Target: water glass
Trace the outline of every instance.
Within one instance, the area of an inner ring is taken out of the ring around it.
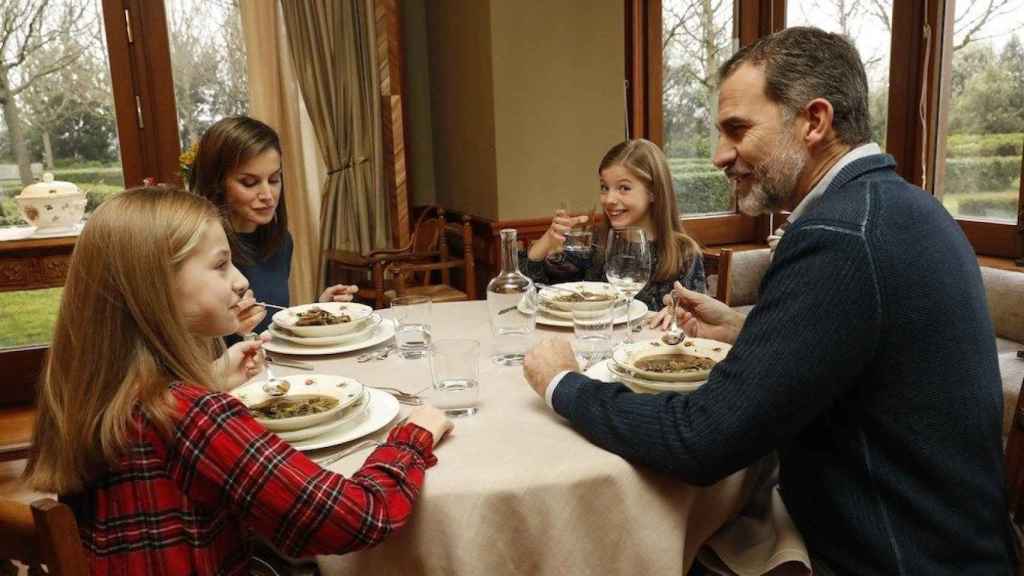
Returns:
[[[592,233],[589,229],[575,228],[565,233],[565,241],[563,245],[564,252],[579,253],[586,253],[591,250],[592,238]]]
[[[584,365],[581,369],[586,370],[589,366],[606,358],[610,355],[612,349],[613,327],[617,300],[588,303],[585,307],[574,307],[572,312],[576,355],[582,359]]]
[[[434,392],[431,397],[431,403],[436,407],[445,411],[447,415],[455,417],[468,416],[476,413],[479,400],[479,341],[470,339],[439,339],[431,344],[429,358]]]
[[[396,325],[395,340],[399,355],[406,359],[414,359],[424,357],[431,345],[431,298],[423,296],[405,296],[393,299],[391,305]]]

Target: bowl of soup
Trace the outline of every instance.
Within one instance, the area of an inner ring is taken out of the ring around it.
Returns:
[[[370,306],[348,302],[342,303],[334,302],[295,306],[275,313],[272,317],[273,323],[279,327],[283,328],[300,337],[324,337],[344,335],[360,329],[370,317],[373,311]]]

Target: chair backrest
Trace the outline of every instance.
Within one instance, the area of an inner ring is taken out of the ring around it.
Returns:
[[[73,576],[89,574],[89,564],[81,545],[76,521],[70,508],[50,498],[43,498],[26,505],[17,501],[0,500],[0,559],[12,559],[31,566],[45,565],[50,575]]]
[[[708,281],[708,292],[718,300],[729,305],[730,267],[732,256],[732,249],[722,248],[716,253],[705,249],[702,253],[705,277]]]

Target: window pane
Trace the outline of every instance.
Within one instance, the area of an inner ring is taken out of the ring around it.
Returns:
[[[11,86],[10,90],[0,89],[0,100],[5,102],[0,111],[0,227],[27,226],[14,200],[24,186],[40,179],[45,171],[53,173],[56,180],[71,181],[88,194],[87,214],[112,193],[122,189],[123,183],[103,23],[98,2],[79,0],[52,0],[47,2],[30,2],[26,10],[5,11],[3,28],[12,30],[1,57],[6,62],[16,62],[15,56],[25,49],[25,59],[19,64],[0,70],[7,77],[2,86]],[[40,27],[27,25],[37,15]]]
[[[786,11],[787,26],[814,26],[830,32],[841,34],[854,42],[865,68],[869,85],[869,105],[873,140],[885,149],[889,91],[889,78],[891,43],[892,0],[787,0]]]
[[[952,37],[945,46],[951,67],[944,74],[943,99],[944,131],[940,132],[939,159],[935,181],[935,193],[954,216],[1016,223],[1024,136],[1024,31],[1024,0],[1009,0],[1004,2],[957,2]]]
[[[664,150],[669,159],[678,206],[682,215],[733,212],[729,181],[710,161],[719,135],[714,125],[717,112],[717,67],[732,54],[734,22],[734,2],[730,0],[663,0],[663,100]]]
[[[60,304],[62,288],[11,292],[0,292],[0,349],[7,347],[44,343],[50,341]]]
[[[248,109],[246,54],[239,10],[239,0],[165,0],[168,22],[172,65],[181,147],[184,152],[196,141],[210,125],[226,116],[246,114]]]

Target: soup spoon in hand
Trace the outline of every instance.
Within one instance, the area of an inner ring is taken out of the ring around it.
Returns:
[[[249,333],[243,338],[248,342],[253,340],[260,341],[259,355],[263,363],[265,377],[262,386],[263,392],[272,397],[280,397],[286,395],[290,387],[288,381],[279,379],[274,377],[266,357],[267,355],[262,346],[262,339],[257,333]]]
[[[669,345],[677,345],[685,339],[685,334],[678,324],[678,319],[677,310],[678,306],[677,297],[674,291],[671,292],[672,306],[671,315],[672,315],[670,328],[661,338],[662,342]]]

